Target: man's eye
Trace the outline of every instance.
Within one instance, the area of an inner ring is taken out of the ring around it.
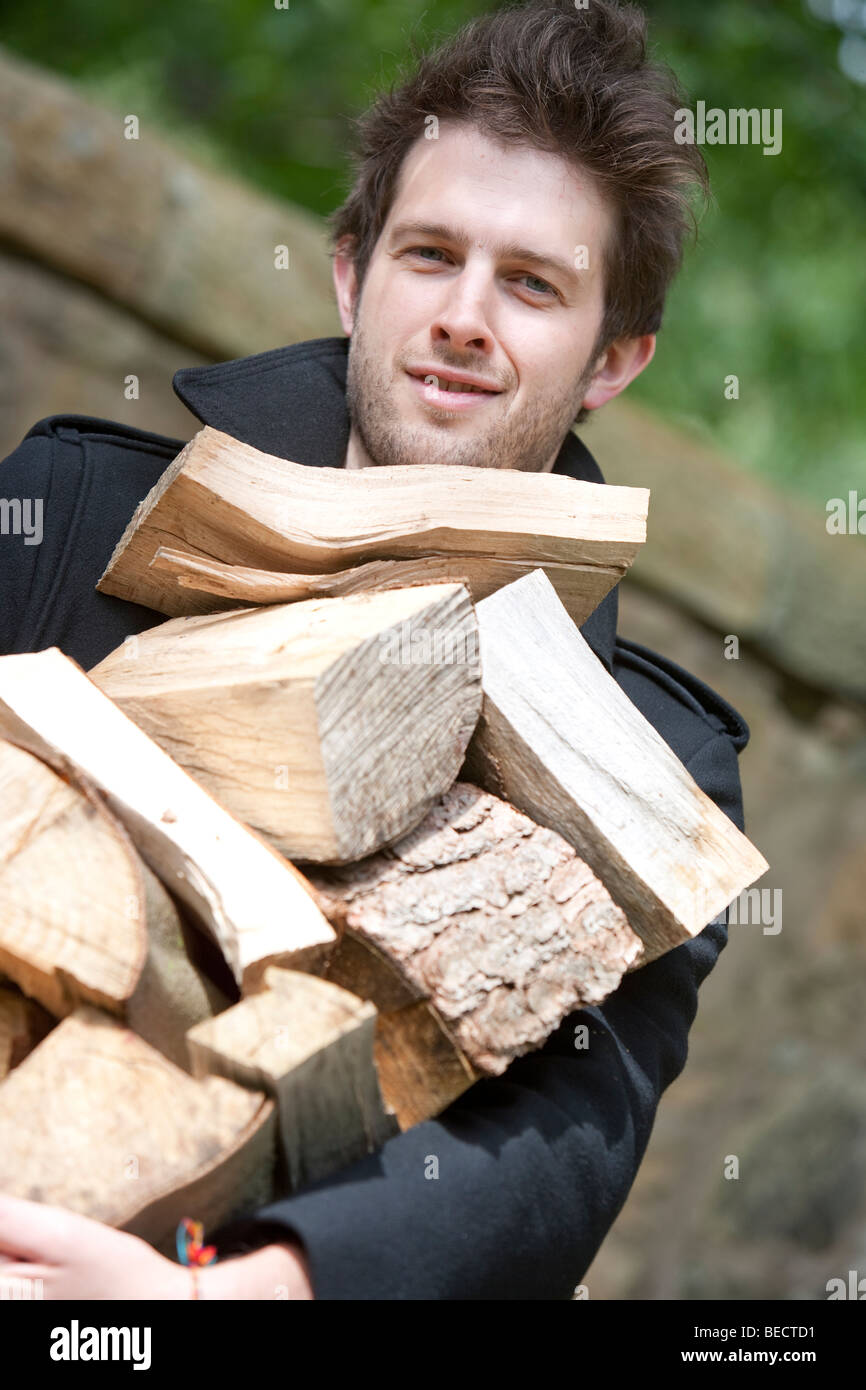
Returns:
[[[410,254],[418,256],[423,259],[427,258],[425,253],[432,253],[433,256],[442,256],[446,254],[439,248],[428,246],[421,246],[419,247],[412,247],[408,249]]]
[[[557,292],[548,283],[536,276],[527,273],[521,278],[534,293],[554,294]]]

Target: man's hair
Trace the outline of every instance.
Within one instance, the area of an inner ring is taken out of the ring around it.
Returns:
[[[435,51],[417,56],[415,72],[382,94],[357,122],[360,140],[354,163],[355,182],[346,200],[328,219],[334,242],[347,235],[354,237],[354,262],[359,288],[392,205],[405,155],[430,126],[428,117],[467,123],[501,143],[522,145],[558,155],[592,176],[613,213],[612,243],[603,250],[605,310],[593,357],[619,337],[639,337],[659,329],[666,292],[681,262],[685,232],[696,223],[690,196],[696,188],[706,198],[709,188],[706,166],[698,146],[675,142],[675,112],[685,106],[685,96],[668,66],[647,60],[646,18],[639,9],[610,0],[592,0],[580,10],[569,0],[503,7],[471,22]]]

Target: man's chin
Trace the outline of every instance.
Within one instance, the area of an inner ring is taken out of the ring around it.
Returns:
[[[365,438],[365,447],[372,462],[379,466],[407,465],[424,466],[466,466],[489,457],[489,445],[466,436],[460,438],[454,429],[440,429],[426,422],[424,426],[400,430],[385,437]]]
[[[403,460],[419,466],[464,467],[472,466],[477,467],[494,466],[490,454],[489,446],[468,439],[452,440],[437,440],[418,442],[407,446],[402,453]]]

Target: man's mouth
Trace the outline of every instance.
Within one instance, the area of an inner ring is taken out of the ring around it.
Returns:
[[[465,373],[449,376],[442,372],[422,369],[417,369],[407,372],[423,398],[429,403],[450,408],[463,408],[476,405],[501,393],[501,389],[493,384]]]
[[[479,392],[490,393],[488,388],[484,388],[460,381],[440,377],[434,379],[426,383],[438,385],[439,389],[453,391]]]

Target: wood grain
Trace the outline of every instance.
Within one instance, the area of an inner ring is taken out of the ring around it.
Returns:
[[[693,937],[769,867],[762,855],[696,783],[674,752],[605,669],[569,617],[544,573],[537,571],[477,605],[480,632],[484,698],[482,716],[468,753],[464,773],[566,838],[602,880],[645,944],[639,965]]]
[[[269,1098],[217,1077],[195,1081],[141,1039],[101,1011],[85,1006],[61,1022],[0,1085],[0,1192],[63,1207],[158,1243],[170,1238],[182,1217],[192,1214],[210,1227],[271,1199],[274,1190],[275,1110]]]
[[[490,561],[490,585],[502,578],[501,561],[554,567],[551,574],[566,581],[569,612],[582,623],[631,564],[645,538],[648,491],[638,488],[617,488],[557,475],[477,468],[412,465],[361,469],[313,468],[261,452],[207,426],[185,447],[136,509],[97,587],[101,590],[169,614],[210,611],[207,596],[193,606],[194,594],[178,585],[172,573],[150,565],[160,547],[232,565],[322,575],[375,561],[416,561],[420,558],[476,560],[475,583]]]
[[[257,989],[267,964],[315,963],[335,938],[303,876],[260,838],[236,820],[165,753],[94,684],[76,664],[55,647],[41,652],[0,657],[0,735],[42,758],[62,774],[69,773],[92,783],[105,796],[110,810],[122,821],[141,855],[157,876],[181,899],[218,944],[240,988]]]
[[[456,777],[482,705],[475,613],[463,586],[442,584],[175,619],[147,630],[109,655],[88,674],[105,694],[232,813],[293,861],[348,862],[372,853],[414,826]]]

